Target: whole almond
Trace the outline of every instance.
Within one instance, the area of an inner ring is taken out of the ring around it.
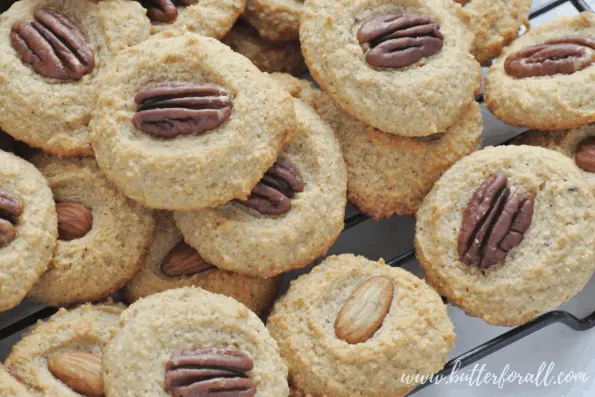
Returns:
[[[337,316],[334,326],[336,336],[341,339],[351,344],[355,344],[364,342],[371,338],[381,326],[390,309],[394,294],[394,287],[392,282],[389,278],[382,276],[375,276],[362,283],[359,287],[347,300]]]
[[[584,140],[580,143],[576,153],[576,164],[582,169],[586,172],[595,173],[595,137],[591,137]]]
[[[102,397],[104,393],[102,374],[102,365],[101,358],[93,354],[84,352],[67,352],[57,354],[51,357],[48,361],[48,368],[52,374],[71,389],[78,393],[88,397]]]
[[[84,237],[91,229],[93,225],[93,220],[92,215],[88,208],[79,203],[71,202],[61,202],[56,205],[58,220],[59,240],[70,241]]]
[[[191,247],[183,241],[182,241],[169,252],[165,258],[161,266],[161,269],[164,274],[171,277],[191,276],[214,268],[214,266],[208,263]]]

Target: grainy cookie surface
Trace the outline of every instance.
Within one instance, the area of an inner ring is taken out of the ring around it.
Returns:
[[[236,52],[240,53],[249,59],[263,72],[284,72],[299,76],[307,71],[299,42],[297,40],[286,42],[275,42],[259,37],[257,31],[245,22],[238,21],[222,41]]]
[[[281,215],[264,215],[234,202],[212,209],[189,212],[175,212],[175,219],[187,243],[195,248],[205,260],[220,268],[252,276],[271,277],[283,272],[306,266],[325,253],[342,231],[346,199],[346,170],[338,141],[330,128],[310,107],[295,98],[295,106],[298,123],[296,136],[279,158],[291,161],[300,172],[304,183],[304,190],[291,198],[291,210]]]
[[[59,239],[47,272],[43,274],[28,296],[32,300],[53,306],[70,306],[74,304],[100,300],[108,297],[121,288],[140,268],[146,248],[154,237],[154,222],[151,211],[144,208],[128,199],[109,182],[98,167],[94,159],[88,158],[60,158],[48,155],[38,155],[31,160],[47,179],[53,192],[55,201],[59,203],[69,202],[83,205],[90,211],[92,218],[92,227],[84,236],[70,240]]]
[[[445,307],[439,295],[416,276],[399,268],[392,268],[384,264],[349,254],[328,257],[322,264],[314,268],[312,272],[293,281],[288,292],[276,304],[267,324],[268,329],[279,344],[282,356],[289,368],[290,382],[297,391],[294,396],[306,395],[336,397],[403,396],[417,385],[402,382],[402,375],[431,375],[442,369],[455,342],[455,335]],[[393,283],[394,293],[389,310],[380,327],[372,337],[361,343],[351,344],[337,337],[334,326],[336,318],[350,296],[365,282],[376,275]]]
[[[363,122],[385,132],[408,137],[426,136],[445,131],[459,119],[479,88],[481,79],[480,66],[469,51],[473,42],[473,35],[467,30],[464,21],[467,16],[460,7],[451,0],[354,0],[324,1],[306,0],[301,20],[300,37],[303,52],[310,72],[319,85],[349,114]],[[436,54],[423,58],[411,65],[399,68],[379,68],[370,66],[366,60],[366,52],[358,40],[358,31],[363,23],[373,17],[391,13],[406,13],[427,16],[440,25],[440,31],[444,37],[444,45]]]
[[[245,58],[214,39],[188,33],[177,36],[167,31],[120,53],[102,77],[102,87],[92,123],[92,141],[99,165],[109,178],[129,197],[150,208],[185,210],[201,209],[223,204],[233,199],[245,199],[295,132],[295,116],[291,96],[260,71]],[[132,121],[137,109],[134,99],[135,95],[149,84],[166,81],[178,81],[217,84],[229,90],[233,97],[230,117],[217,128],[198,134],[180,135],[172,139],[157,138],[136,128]]]
[[[492,66],[486,77],[485,98],[486,106],[500,119],[509,124],[542,130],[555,130],[576,128],[595,121],[595,97],[593,93],[593,85],[584,83],[595,79],[595,64],[570,74],[557,74],[549,76],[517,78],[510,75],[506,72],[504,65],[507,58],[511,54],[531,46],[541,44],[548,40],[569,36],[585,36],[595,39],[595,15],[591,12],[585,12],[576,16],[562,17],[534,28],[507,47]]]
[[[15,379],[0,365],[0,397],[30,397],[35,396],[30,391],[26,389],[24,385],[19,382]]]
[[[450,127],[442,137],[426,141],[413,138],[406,138],[383,133],[360,122],[342,111],[328,96],[308,82],[277,73],[271,76],[276,79],[293,95],[306,101],[333,129],[340,142],[347,169],[348,180],[347,191],[347,198],[363,212],[377,219],[390,217],[395,214],[404,215],[411,215],[416,212],[425,196],[442,174],[447,169],[458,160],[479,148],[482,130],[482,117],[479,105],[475,102],[471,103],[459,122]]]
[[[303,7],[303,0],[247,0],[246,10],[242,17],[255,27],[261,37],[271,40],[278,41],[288,41],[298,39],[299,35],[300,18]]]
[[[261,315],[272,306],[276,293],[277,280],[250,277],[220,270],[212,266],[208,267],[207,262],[201,259],[199,265],[207,267],[202,272],[192,275],[175,277],[166,275],[162,268],[164,260],[175,247],[183,241],[183,236],[175,224],[172,214],[164,211],[155,212],[156,224],[156,232],[155,239],[143,260],[140,272],[128,282],[123,292],[130,303],[142,298],[166,290],[188,286],[198,286],[208,291],[232,297],[245,305],[257,315]]]
[[[45,322],[40,322],[28,331],[20,342],[14,346],[5,363],[26,386],[40,393],[45,397],[81,397],[81,394],[74,391],[55,377],[48,368],[48,359],[57,354],[72,352],[80,352],[89,353],[101,358],[107,343],[114,335],[119,325],[120,314],[123,309],[122,305],[101,304],[96,306],[84,305],[70,311],[62,309],[55,315]]]
[[[417,215],[417,228],[415,240],[418,258],[429,283],[450,302],[462,308],[470,315],[482,318],[490,324],[506,326],[520,325],[547,310],[553,309],[579,292],[590,278],[595,268],[595,201],[590,188],[573,162],[562,154],[541,148],[526,146],[510,146],[484,149],[461,160],[445,173],[425,200]],[[534,196],[534,211],[531,224],[520,244],[510,250],[504,260],[486,269],[482,269],[462,262],[457,252],[457,242],[464,214],[474,192],[493,174],[499,172],[508,176],[510,189],[522,187]]]
[[[5,246],[0,247],[0,311],[8,310],[18,304],[46,270],[56,246],[57,234],[57,220],[55,206],[51,191],[46,180],[31,164],[11,154],[0,150],[0,190],[21,202],[22,211],[14,223],[15,238]],[[4,218],[5,211],[1,212],[0,219]],[[0,205],[4,204],[4,197]]]
[[[61,156],[93,154],[89,138],[89,125],[92,107],[97,95],[97,76],[120,50],[145,40],[149,35],[150,24],[141,5],[137,1],[114,0],[97,1],[87,0],[23,0],[14,4],[0,19],[0,114],[0,126],[12,136],[33,146]],[[78,80],[62,80],[41,76],[30,66],[24,63],[11,44],[10,34],[13,23],[33,21],[35,11],[44,8],[58,11],[73,21],[87,37],[95,58],[95,65],[92,71]]]
[[[104,378],[107,395],[111,397],[170,397],[171,393],[165,389],[164,381],[167,364],[173,354],[209,347],[234,348],[246,353],[253,360],[254,368],[245,374],[256,384],[256,397],[286,397],[289,393],[287,382],[287,368],[280,357],[277,345],[256,315],[234,299],[195,288],[186,287],[150,296],[135,303],[122,315],[122,328],[109,344],[104,359]]]

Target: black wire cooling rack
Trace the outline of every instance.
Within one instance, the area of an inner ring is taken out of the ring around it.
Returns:
[[[450,375],[455,368],[460,369],[464,368],[552,324],[561,323],[576,331],[586,331],[595,327],[595,312],[583,318],[579,318],[566,311],[556,310],[541,315],[533,320],[521,326],[515,328],[456,357],[449,361],[441,372],[435,375],[432,379],[438,379]],[[12,323],[0,330],[0,342],[20,332],[33,325],[38,321],[49,317],[57,312],[56,308],[47,307],[37,311],[30,315]],[[541,7],[533,11],[530,15],[531,20],[568,3],[575,7],[579,12],[591,11],[590,5],[583,0],[557,0],[552,2],[548,2]],[[401,266],[416,256],[414,250],[410,250],[388,261],[387,264],[394,267]],[[352,228],[369,219],[365,214],[357,213],[345,217],[345,230]],[[0,0],[0,12],[5,11],[14,1],[7,2]],[[432,380],[419,386],[410,394],[412,394],[432,384]],[[479,103],[483,103],[483,95],[479,95],[476,99]]]

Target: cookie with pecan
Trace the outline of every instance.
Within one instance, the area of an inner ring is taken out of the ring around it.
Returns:
[[[508,46],[492,66],[486,77],[485,98],[486,106],[500,119],[508,124],[542,130],[559,130],[576,128],[595,121],[595,98],[591,84],[584,84],[595,77],[595,13],[585,12],[579,15],[559,18],[534,28]]]
[[[0,24],[0,80],[0,127],[13,137],[32,146],[60,156],[84,155],[89,156],[93,154],[89,137],[89,123],[93,104],[97,96],[97,76],[119,51],[126,47],[141,42],[149,36],[150,23],[145,15],[145,11],[137,2],[121,0],[96,1],[88,0],[22,0],[13,5],[2,17]],[[124,30],[121,21],[126,21]]]
[[[146,249],[154,235],[154,223],[152,212],[129,200],[108,181],[92,158],[61,158],[48,155],[37,155],[31,160],[47,180],[53,192],[57,212],[58,242],[47,271],[43,274],[28,295],[31,300],[53,306],[60,307],[105,299],[121,288],[140,268]]]
[[[490,324],[504,326],[520,325],[545,311],[553,309],[577,294],[585,285],[595,269],[595,200],[592,190],[572,160],[557,152],[537,147],[523,146],[507,146],[483,149],[458,162],[441,177],[417,213],[417,227],[415,241],[418,259],[430,284],[451,303],[460,307],[471,316],[481,317]]]

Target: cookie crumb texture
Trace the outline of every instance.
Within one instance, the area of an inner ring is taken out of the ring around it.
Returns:
[[[289,41],[298,39],[301,13],[303,8],[303,0],[247,0],[246,10],[242,18],[255,27],[261,37],[273,41]]]
[[[114,335],[116,330],[119,326],[120,315],[124,305],[100,304],[98,305],[84,305],[69,311],[63,309],[46,321],[41,321],[27,331],[21,341],[14,345],[5,363],[25,386],[40,393],[46,397],[81,397],[58,379],[48,370],[48,359],[57,354],[76,351],[90,353],[98,357],[102,357],[106,344]]]
[[[53,192],[56,202],[72,202],[80,204],[89,209],[92,215],[92,228],[87,234],[80,238],[68,241],[59,240],[47,272],[43,274],[28,296],[32,300],[52,306],[67,306],[107,298],[121,288],[140,268],[145,249],[154,237],[154,221],[151,212],[128,199],[107,180],[93,159],[73,158],[60,158],[47,155],[39,155],[31,160],[47,179]]]
[[[457,121],[480,87],[481,79],[481,68],[470,52],[473,39],[464,22],[466,15],[461,8],[452,1],[434,0],[354,0],[322,1],[306,0],[301,20],[300,37],[303,52],[310,72],[319,85],[349,114],[363,122],[382,131],[407,137],[426,136],[445,131]],[[444,37],[444,47],[434,55],[424,58],[409,66],[400,69],[374,68],[367,63],[363,47],[358,41],[357,34],[361,24],[373,17],[389,13],[410,13],[427,16],[440,25],[440,31]]]
[[[504,63],[509,55],[531,46],[541,44],[548,40],[568,36],[595,37],[595,15],[591,12],[584,12],[577,16],[563,17],[533,28],[506,48],[490,69],[486,76],[485,103],[491,112],[507,124],[542,130],[556,130],[576,128],[595,121],[595,98],[593,85],[586,83],[595,79],[595,64],[571,74],[556,74],[551,76],[518,78],[508,75],[504,68]]]
[[[0,189],[20,200],[23,210],[16,220],[14,227],[16,234],[14,240],[0,249],[0,311],[8,310],[20,303],[47,268],[55,248],[58,234],[57,229],[57,218],[55,206],[51,191],[46,180],[34,166],[10,153],[0,151]]]
[[[406,271],[350,254],[329,257],[309,274],[303,276],[292,282],[289,291],[276,304],[267,324],[268,329],[279,344],[282,356],[289,368],[290,384],[298,391],[293,396],[318,396],[341,397],[404,396],[417,385],[402,383],[401,375],[431,375],[442,369],[455,342],[453,327],[440,296],[420,279]],[[389,311],[380,327],[371,338],[362,343],[350,344],[338,338],[333,325],[338,314],[348,299],[360,285],[374,276],[381,276],[393,282],[394,295]]]
[[[347,180],[345,166],[338,141],[329,126],[310,108],[299,100],[294,99],[298,125],[296,137],[279,157],[290,161],[300,172],[304,182],[304,191],[296,194],[291,200],[291,209],[287,213],[275,216],[263,215],[234,202],[212,209],[189,212],[175,212],[175,219],[187,243],[195,248],[205,260],[222,269],[257,277],[272,277],[284,272],[306,266],[325,253],[338,237],[343,228],[346,202],[346,188]]]
[[[172,397],[164,387],[166,366],[172,354],[208,347],[233,348],[245,352],[254,361],[254,368],[247,374],[256,385],[256,397],[287,397],[289,393],[287,381],[287,369],[280,356],[278,347],[259,318],[244,306],[233,299],[196,288],[187,287],[168,291],[145,298],[130,306],[122,316],[122,327],[109,344],[104,360],[104,379],[107,395],[111,397]]]
[[[150,23],[141,4],[135,1],[115,0],[96,1],[88,0],[20,0],[4,13],[0,22],[0,127],[15,138],[32,146],[60,156],[93,155],[89,136],[89,125],[92,108],[98,92],[97,76],[121,49],[144,41],[150,35]],[[13,23],[33,21],[35,10],[46,8],[58,11],[73,21],[87,37],[95,57],[95,69],[77,81],[71,80],[64,81],[41,76],[29,65],[24,63],[11,44],[10,33]]]
[[[521,325],[545,311],[554,309],[578,293],[585,285],[595,269],[595,201],[590,188],[574,163],[562,154],[541,148],[526,146],[509,146],[485,149],[461,160],[443,175],[418,211],[415,244],[419,261],[430,284],[450,302],[462,308],[469,315],[482,318],[490,324],[505,326]],[[509,251],[504,261],[484,270],[462,263],[457,252],[458,236],[465,210],[473,194],[490,175],[500,172],[508,176],[510,188],[522,187],[534,196],[535,204],[532,222],[520,245]]]
[[[28,391],[24,385],[19,382],[14,378],[0,365],[0,397],[32,397],[33,395]]]
[[[295,115],[291,97],[246,59],[218,41],[191,33],[177,34],[167,32],[153,37],[139,45],[125,50],[118,55],[101,79],[102,87],[92,121],[92,141],[99,166],[114,183],[129,197],[149,208],[184,210],[195,210],[223,204],[233,199],[246,199],[256,184],[275,160],[278,154],[295,133]],[[231,115],[220,127],[199,134],[183,135],[170,139],[156,138],[135,128],[132,121],[137,109],[134,99],[135,95],[149,84],[164,81],[190,81],[202,84],[216,84],[229,90],[233,96]]]

